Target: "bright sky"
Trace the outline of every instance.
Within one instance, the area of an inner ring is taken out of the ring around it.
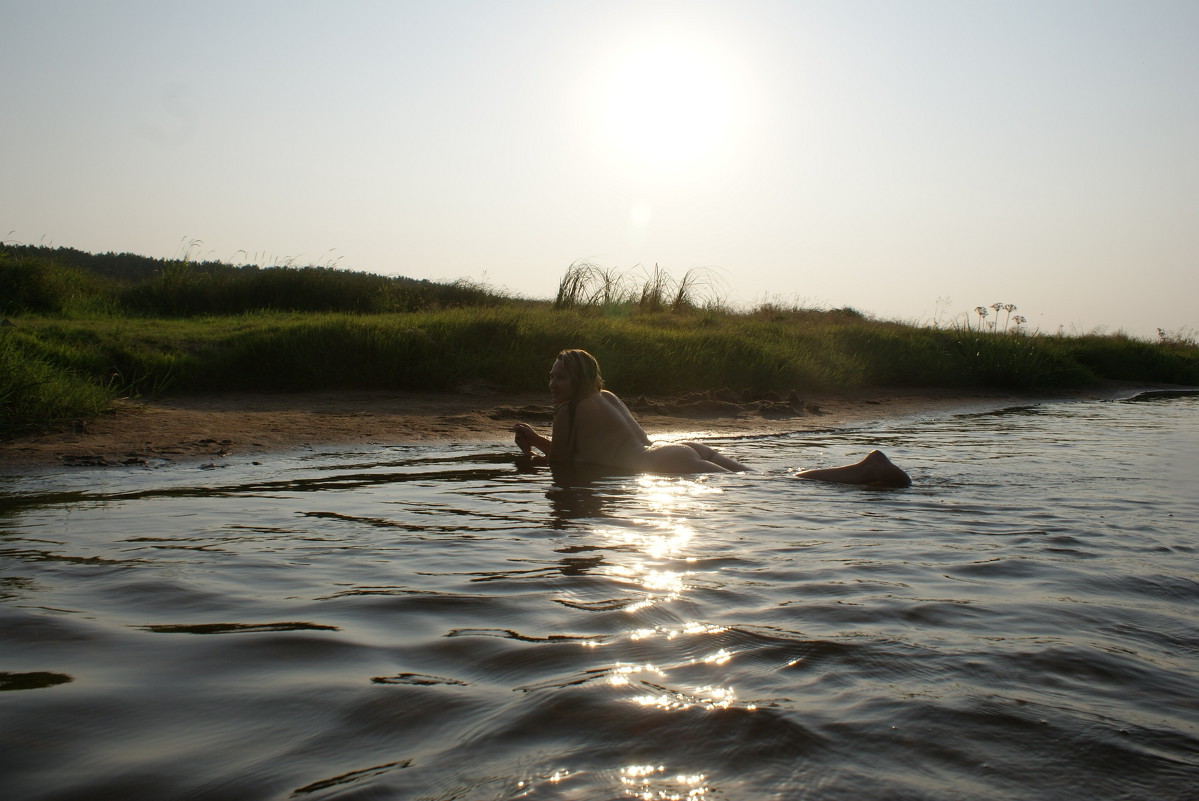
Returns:
[[[0,0],[0,239],[165,257],[190,256],[237,262],[319,264],[436,280],[467,278],[530,297],[552,297],[567,266],[581,259],[619,270],[657,264],[677,277],[694,267],[713,270],[733,306],[769,301],[820,307],[850,306],[887,319],[946,323],[976,306],[1010,302],[1041,332],[1119,331],[1154,339],[1156,328],[1193,333],[1199,325],[1199,2],[1192,0],[746,0],[707,2],[524,0],[175,2]]]

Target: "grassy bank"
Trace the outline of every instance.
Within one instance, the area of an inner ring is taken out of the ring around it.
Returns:
[[[553,354],[563,347],[583,347],[598,355],[610,385],[623,394],[660,394],[714,388],[769,390],[832,390],[874,385],[1018,388],[1081,387],[1105,378],[1199,385],[1199,348],[1187,341],[1152,343],[1120,336],[1051,337],[968,327],[934,329],[873,320],[855,312],[771,308],[735,313],[666,286],[659,300],[648,305],[631,296],[570,303],[501,298],[483,289],[423,283],[424,299],[407,308],[378,312],[357,311],[369,297],[379,298],[377,279],[343,271],[277,270],[269,279],[291,288],[270,294],[281,311],[227,289],[239,282],[258,287],[262,270],[233,271],[221,278],[226,306],[245,306],[234,313],[195,313],[196,298],[213,289],[188,266],[186,281],[152,270],[139,277],[116,277],[49,258],[0,252],[0,310],[15,322],[0,328],[0,434],[98,414],[117,396],[238,390],[271,391],[353,388],[453,391],[467,383],[508,391],[542,391]],[[339,308],[315,310],[316,297]],[[180,283],[175,295],[163,286],[172,279]]]

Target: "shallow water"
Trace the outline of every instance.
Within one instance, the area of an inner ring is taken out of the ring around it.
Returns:
[[[211,468],[56,470],[0,478],[0,688],[0,783],[6,799],[672,799],[1195,799],[1199,788],[1199,396],[1043,405],[984,414],[908,420],[846,431],[711,442],[756,468],[753,474],[701,477],[588,477],[516,472],[509,447],[476,446],[309,453]],[[882,447],[914,476],[910,490],[877,490],[794,481],[789,471],[846,462],[873,447]]]

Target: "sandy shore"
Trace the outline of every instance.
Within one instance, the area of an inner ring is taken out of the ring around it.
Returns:
[[[51,430],[0,443],[0,465],[14,467],[131,465],[214,460],[279,452],[314,446],[418,443],[424,441],[511,442],[511,424],[522,420],[547,433],[553,410],[545,395],[510,395],[476,392],[451,393],[347,392],[277,394],[228,394],[151,400],[122,400],[98,419],[79,422],[64,430]],[[1109,385],[1084,392],[1052,396],[1014,393],[876,388],[840,394],[813,394],[749,398],[720,393],[667,398],[625,398],[650,436],[663,437],[685,432],[698,436],[728,436],[817,430],[865,424],[880,420],[990,409],[1045,401],[1132,395],[1137,388]]]

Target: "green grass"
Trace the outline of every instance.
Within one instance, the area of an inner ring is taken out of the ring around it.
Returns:
[[[118,394],[113,387],[90,377],[81,376],[58,363],[50,349],[43,347],[36,337],[18,334],[11,328],[0,329],[0,434],[13,433],[40,425],[60,425],[80,419],[92,418],[101,413]]]
[[[0,435],[97,415],[118,396],[241,390],[265,392],[365,388],[451,392],[469,382],[507,391],[542,391],[553,355],[564,347],[583,347],[597,355],[610,386],[625,395],[662,394],[720,388],[787,391],[835,390],[880,385],[1035,389],[1084,386],[1106,378],[1199,385],[1199,348],[1192,339],[1176,335],[1154,343],[1121,336],[1046,336],[978,327],[928,328],[876,320],[849,309],[825,311],[771,307],[736,313],[697,293],[694,277],[674,284],[656,268],[639,290],[624,277],[592,271],[581,277],[600,282],[589,289],[574,268],[556,302],[500,298],[484,288],[402,281],[318,268],[251,270],[181,266],[110,254],[106,274],[90,271],[76,250],[66,266],[42,253],[0,251],[0,304],[16,325],[0,327]],[[385,312],[368,311],[382,286],[404,291],[413,284],[426,295]],[[236,313],[200,313],[201,308],[235,308]]]

